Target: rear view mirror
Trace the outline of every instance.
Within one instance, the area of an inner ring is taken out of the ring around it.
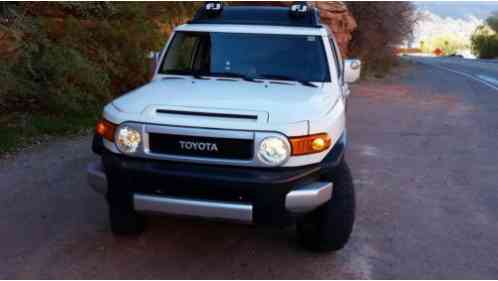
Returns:
[[[346,83],[353,83],[357,81],[360,77],[361,71],[361,61],[357,59],[347,59],[349,60],[345,60],[344,79]]]

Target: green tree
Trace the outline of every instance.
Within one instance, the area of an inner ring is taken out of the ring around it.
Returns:
[[[351,55],[357,57],[361,58],[364,63],[364,73],[369,72],[377,76],[382,76],[395,64],[397,60],[394,49],[405,41],[409,39],[412,34],[414,24],[417,20],[416,15],[416,6],[411,2],[347,2],[348,8],[357,22],[358,26],[354,32],[350,43]]]
[[[498,33],[498,11],[494,11],[491,16],[487,18],[486,23],[493,31]]]
[[[486,20],[486,25],[482,25],[477,28],[474,32],[471,38],[471,49],[473,53],[480,58],[487,59],[498,58],[498,34],[496,31],[498,28],[498,12],[494,12],[493,15]]]

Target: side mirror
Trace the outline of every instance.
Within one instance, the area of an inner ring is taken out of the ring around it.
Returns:
[[[361,61],[357,59],[347,59],[349,60],[345,60],[344,79],[346,83],[353,83],[357,81],[360,77],[361,71]]]
[[[148,56],[154,64],[155,65],[157,65],[159,63],[160,57],[162,52],[160,51],[156,52],[150,52]]]
[[[148,54],[148,58],[150,61],[149,76],[151,80],[154,78],[154,74],[157,66],[159,65],[161,56],[161,52],[151,52]]]

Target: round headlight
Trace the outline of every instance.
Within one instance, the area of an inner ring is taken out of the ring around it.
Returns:
[[[119,150],[124,153],[135,153],[137,150],[141,142],[141,135],[139,131],[135,129],[128,126],[123,126],[118,128],[115,138],[115,142]]]
[[[281,138],[275,137],[267,137],[260,142],[259,149],[257,155],[260,161],[269,166],[277,166],[283,164],[288,158],[290,154],[290,146],[287,141]]]

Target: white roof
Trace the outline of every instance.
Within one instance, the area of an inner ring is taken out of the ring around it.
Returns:
[[[244,25],[222,24],[184,24],[176,28],[176,31],[210,32],[238,33],[263,34],[274,34],[297,35],[306,35],[323,36],[327,36],[327,31],[325,28],[309,27],[299,27],[291,26],[293,27],[281,26],[255,25]]]

